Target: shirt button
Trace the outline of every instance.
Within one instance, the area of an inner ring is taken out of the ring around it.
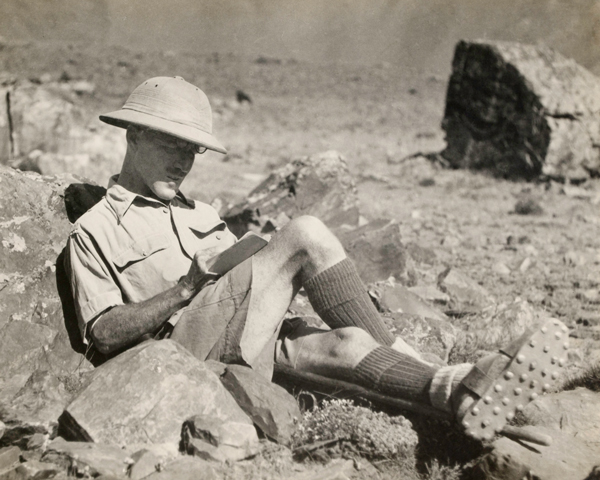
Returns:
[[[142,255],[145,256],[147,255],[147,253],[144,249],[144,251],[142,251]]]
[[[164,208],[163,211],[163,213],[166,213],[164,214],[168,213],[168,209],[166,208]]]
[[[221,239],[221,235],[217,234],[216,237],[217,240],[220,240]]]

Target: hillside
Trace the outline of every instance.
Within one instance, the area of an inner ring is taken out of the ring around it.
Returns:
[[[600,8],[595,0],[573,0],[566,2],[555,0],[468,0],[435,0],[424,2],[413,0],[337,0],[322,2],[318,0],[269,2],[265,0],[217,1],[196,2],[192,0],[134,0],[126,2],[118,0],[5,0],[0,7],[0,31],[6,41],[76,41],[98,46],[117,45],[144,50],[181,50],[199,53],[233,53],[254,56],[262,55],[318,62],[340,61],[367,64],[389,62],[408,68],[448,74],[454,44],[461,38],[485,38],[533,43],[543,42],[597,72],[600,59],[600,40],[596,27],[600,19]]]

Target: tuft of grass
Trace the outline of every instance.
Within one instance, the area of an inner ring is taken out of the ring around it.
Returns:
[[[354,405],[351,400],[325,400],[321,407],[305,412],[293,437],[293,447],[294,451],[305,450],[312,445],[321,445],[325,448],[332,449],[346,457],[360,456],[370,460],[389,460],[399,461],[415,466],[415,451],[418,441],[417,434],[412,428],[411,422],[402,416],[392,417],[382,412],[374,412],[367,408]]]
[[[423,480],[460,480],[463,472],[463,468],[459,465],[452,466],[440,464],[435,458],[430,464],[426,465],[426,472],[423,477]]]
[[[600,392],[600,362],[571,377],[567,378],[564,383],[560,386],[559,391],[564,391],[573,390],[579,387],[584,387],[595,392]]]
[[[540,215],[544,213],[542,206],[534,199],[530,197],[527,197],[522,199],[517,202],[514,208],[514,213],[521,215]]]

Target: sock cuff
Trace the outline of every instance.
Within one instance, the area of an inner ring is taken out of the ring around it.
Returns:
[[[473,365],[465,363],[466,364],[460,364],[442,367],[435,374],[432,380],[429,393],[429,397],[432,405],[441,410],[453,413],[451,402],[451,395],[458,387],[463,378],[471,371]]]
[[[332,308],[336,306],[363,294],[367,294],[366,288],[360,279],[353,263],[349,258],[346,258],[314,276],[303,283],[303,286],[309,296],[314,309],[319,313]]]
[[[367,387],[376,389],[384,372],[401,361],[404,357],[401,353],[386,347],[377,347],[365,356],[354,369],[353,374],[356,383]]]

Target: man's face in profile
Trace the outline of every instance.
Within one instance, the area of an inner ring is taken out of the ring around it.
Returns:
[[[137,145],[134,164],[138,175],[144,186],[145,192],[137,192],[166,201],[172,200],[177,193],[181,184],[193,166],[195,155],[203,152],[207,149],[167,134],[153,130],[141,129],[136,131]]]

